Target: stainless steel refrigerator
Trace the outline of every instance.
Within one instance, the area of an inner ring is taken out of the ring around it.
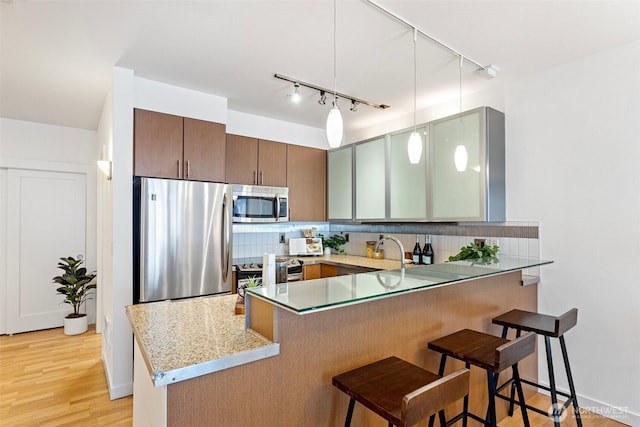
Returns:
[[[134,302],[146,302],[227,293],[231,291],[232,275],[232,191],[230,185],[206,182],[135,177],[134,182]]]

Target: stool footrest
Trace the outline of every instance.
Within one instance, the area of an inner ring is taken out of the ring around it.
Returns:
[[[499,393],[501,390],[510,385],[513,385],[514,379],[510,378],[503,384],[499,386],[496,390],[496,394],[495,396],[512,403],[512,399]],[[566,397],[567,399],[562,405],[565,411],[572,404],[573,400],[571,395],[561,391],[556,390],[556,394]],[[523,379],[521,377],[520,382],[543,389],[547,391],[551,392],[551,389],[547,386],[542,385],[529,380]],[[549,412],[532,406],[526,403],[525,406],[528,409],[541,414],[549,416]],[[513,399],[514,404],[520,404],[518,400]]]

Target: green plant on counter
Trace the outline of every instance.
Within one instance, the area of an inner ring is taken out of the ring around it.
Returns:
[[[344,249],[341,248],[341,246],[347,243],[346,238],[341,235],[334,235],[328,238],[325,238],[322,233],[317,235],[322,239],[323,248],[330,248],[341,254],[345,253]]]
[[[448,257],[448,262],[456,261],[469,260],[474,264],[489,264],[498,262],[498,258],[497,256],[499,249],[498,245],[494,245],[492,246],[486,245],[479,247],[472,243],[470,243],[466,246],[461,248],[460,252],[454,256]]]
[[[260,279],[259,279],[254,276],[251,277],[247,279],[246,287],[251,288],[257,287],[260,286]]]

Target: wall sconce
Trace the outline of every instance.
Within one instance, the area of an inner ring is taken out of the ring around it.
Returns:
[[[112,162],[108,160],[101,160],[97,161],[98,168],[104,173],[108,181],[112,179]]]

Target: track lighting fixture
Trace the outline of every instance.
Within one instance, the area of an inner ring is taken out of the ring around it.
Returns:
[[[320,98],[318,102],[318,104],[323,105],[327,104],[326,103],[326,94],[324,90],[321,90],[320,93]]]
[[[359,102],[355,100],[352,99],[351,101],[351,105],[350,110],[354,112],[356,112],[358,109]]]

